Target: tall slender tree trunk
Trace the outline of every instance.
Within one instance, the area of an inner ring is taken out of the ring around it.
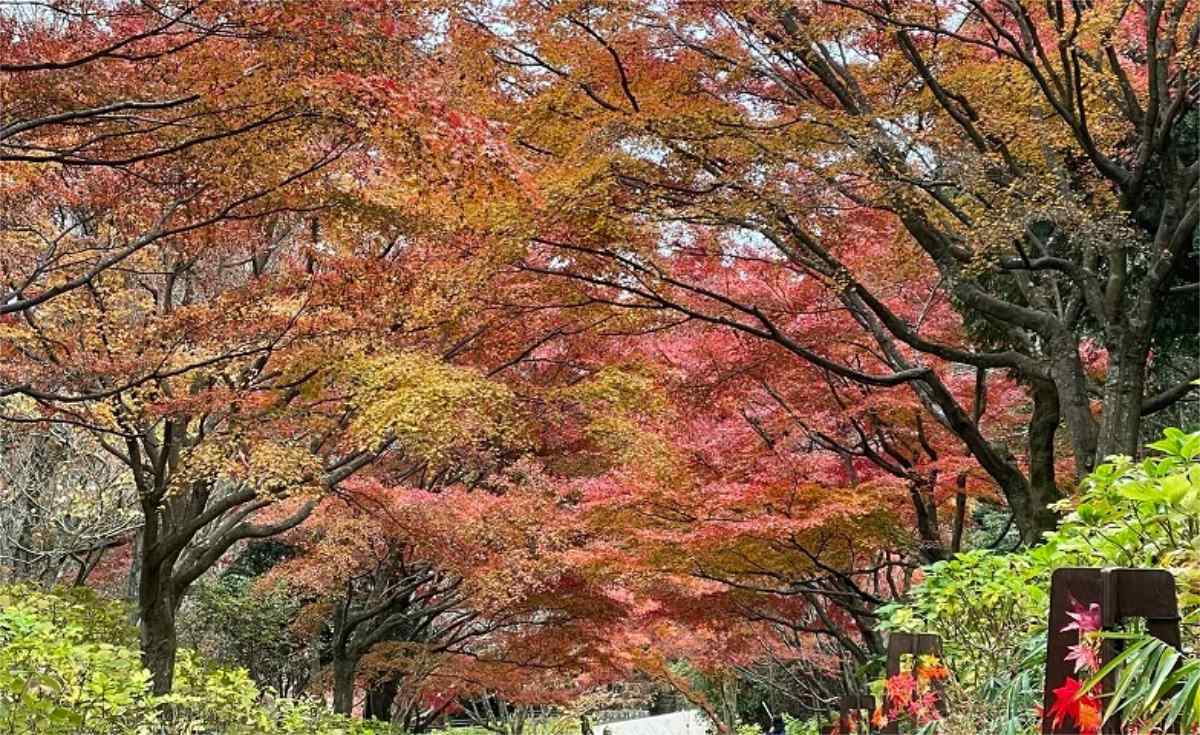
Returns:
[[[1055,471],[1055,438],[1061,418],[1059,395],[1055,385],[1048,381],[1037,380],[1032,385],[1033,409],[1028,428],[1028,450],[1030,501],[1026,510],[1028,515],[1024,523],[1017,524],[1022,531],[1022,541],[1027,544],[1035,544],[1041,541],[1041,533],[1055,529],[1057,521],[1056,514],[1048,507],[1061,498]]]
[[[131,603],[130,608],[131,623],[136,625],[139,621],[140,609],[138,602],[140,598],[140,589],[142,565],[143,537],[143,532],[140,528],[136,530],[132,543],[131,561],[126,582],[126,598]]]
[[[336,713],[348,715],[352,713],[354,703],[355,683],[358,662],[356,658],[335,650],[333,662],[333,708]]]
[[[1050,349],[1052,353],[1051,375],[1058,394],[1059,412],[1066,423],[1076,464],[1076,477],[1081,478],[1089,472],[1094,465],[1097,448],[1097,424],[1092,412],[1085,371],[1079,353],[1077,340],[1069,333],[1065,332],[1050,339]]]

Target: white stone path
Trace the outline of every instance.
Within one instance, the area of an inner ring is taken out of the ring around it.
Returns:
[[[698,710],[689,710],[663,715],[623,721],[594,726],[597,735],[604,735],[606,729],[610,735],[706,735],[708,728],[708,722]]]

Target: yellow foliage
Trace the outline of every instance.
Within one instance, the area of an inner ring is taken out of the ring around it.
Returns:
[[[433,462],[445,459],[457,450],[487,445],[504,446],[517,442],[521,434],[509,389],[474,370],[448,364],[438,357],[420,352],[403,352],[382,356],[359,354],[347,356],[333,368],[350,388],[349,402],[356,410],[348,430],[349,437],[361,448],[370,449],[391,439],[411,457]]]

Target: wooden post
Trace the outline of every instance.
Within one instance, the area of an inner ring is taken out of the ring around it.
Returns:
[[[875,708],[875,702],[873,696],[860,694],[850,694],[842,696],[839,702],[839,717],[836,729],[839,735],[850,735],[851,714],[856,714],[858,718],[858,732],[870,733],[870,717]]]
[[[894,632],[889,636],[886,669],[887,676],[891,677],[899,674],[903,655],[917,656],[924,655],[934,655],[942,658],[942,644],[940,636],[934,634]]]
[[[886,674],[888,678],[900,674],[903,657],[908,654],[914,657],[924,655],[932,655],[943,658],[941,637],[934,634],[919,634],[896,632],[889,635],[886,668]],[[899,721],[891,721],[881,731],[886,735],[899,734]],[[937,702],[937,707],[940,714],[945,717],[945,702],[941,695],[939,685],[939,696]]]
[[[1071,621],[1072,599],[1086,608],[1094,603],[1100,606],[1103,631],[1117,631],[1123,621],[1133,618],[1146,618],[1148,633],[1171,646],[1181,649],[1177,600],[1173,575],[1164,570],[1121,568],[1062,568],[1053,572],[1051,584],[1042,728],[1044,734],[1073,732],[1074,723],[1063,723],[1065,729],[1054,730],[1049,712],[1054,700],[1053,690],[1062,686],[1067,678],[1075,675],[1073,665],[1065,660],[1069,647],[1079,642],[1078,631],[1062,631]],[[1121,735],[1121,721],[1118,713],[1101,727],[1101,735]],[[1114,641],[1105,641],[1100,650],[1101,666],[1112,660],[1118,651]],[[1101,692],[1112,692],[1116,678],[1116,671],[1101,682]]]
[[[891,677],[899,674],[904,656],[934,655],[942,658],[942,644],[940,636],[933,634],[917,634],[897,632],[889,636],[886,666],[886,676]],[[876,708],[874,697],[867,695],[846,695],[841,698],[839,709],[839,733],[849,734],[850,718],[851,712],[859,715],[859,731],[867,733],[872,732],[870,720]],[[890,722],[881,732],[886,734],[899,732],[899,722]],[[939,697],[938,702],[939,712],[944,716],[945,701]]]

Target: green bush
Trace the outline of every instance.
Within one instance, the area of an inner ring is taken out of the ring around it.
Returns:
[[[332,714],[321,703],[304,700],[275,699],[258,689],[244,669],[213,666],[188,649],[179,651],[174,690],[163,698],[151,695],[149,673],[142,667],[133,629],[127,623],[123,606],[102,600],[85,590],[45,591],[26,586],[0,587],[0,733],[7,735],[340,735],[384,735],[388,728]]]
[[[1044,624],[1048,601],[1048,571],[1044,561],[1031,555],[999,554],[978,550],[963,553],[948,561],[939,562],[926,568],[924,580],[914,588],[907,602],[882,608],[879,613],[886,619],[881,629],[933,633],[942,636],[946,656],[955,662],[958,677],[978,684],[1023,648],[1025,640]]]
[[[820,720],[812,718],[802,720],[784,713],[785,727],[785,731],[786,735],[820,735],[826,731],[828,725]]]
[[[1186,434],[1176,429],[1167,429],[1162,440],[1148,446],[1155,452],[1138,463],[1124,456],[1113,457],[1100,466],[1084,481],[1082,497],[1077,501],[1066,500],[1059,506],[1066,514],[1058,530],[1049,536],[1048,543],[1059,566],[1068,565],[1162,567],[1174,571],[1181,588],[1181,603],[1188,608],[1200,605],[1200,566],[1197,562],[1200,548],[1200,432]]]
[[[245,668],[259,687],[271,687],[285,694],[295,694],[299,684],[306,683],[310,661],[290,629],[300,605],[295,600],[281,591],[258,591],[254,589],[255,578],[236,574],[226,574],[215,579],[202,581],[194,586],[181,613],[180,628],[180,644],[196,649],[207,659],[221,665]]]
[[[926,568],[924,580],[912,590],[908,602],[881,608],[883,630],[935,633],[943,638],[944,660],[952,671],[953,679],[946,684],[945,697],[962,730],[1011,734],[1024,731],[1033,722],[1032,710],[1041,695],[1039,662],[1044,661],[1044,633],[1048,609],[1049,560],[1044,547],[1024,554],[1000,554],[976,549]]]
[[[139,724],[152,721],[156,712],[148,695],[149,675],[142,667],[137,649],[131,646],[132,637],[120,606],[104,602],[82,590],[61,594],[45,594],[25,585],[0,589],[0,732],[13,735],[32,733],[93,733],[101,735],[143,732]]]
[[[1169,731],[1191,731],[1200,726],[1200,660],[1195,632],[1200,621],[1200,461],[1200,432],[1185,433],[1176,429],[1166,429],[1163,438],[1149,446],[1155,453],[1139,463],[1119,456],[1098,467],[1086,481],[1083,501],[1071,508],[1060,529],[1050,540],[1064,555],[1129,566],[1155,566],[1169,569],[1175,574],[1184,621],[1184,652],[1179,652],[1141,633],[1112,635],[1125,640],[1124,651],[1086,686],[1095,686],[1103,674],[1119,669],[1114,695],[1105,702],[1105,717],[1119,710],[1124,719],[1161,727]]]

